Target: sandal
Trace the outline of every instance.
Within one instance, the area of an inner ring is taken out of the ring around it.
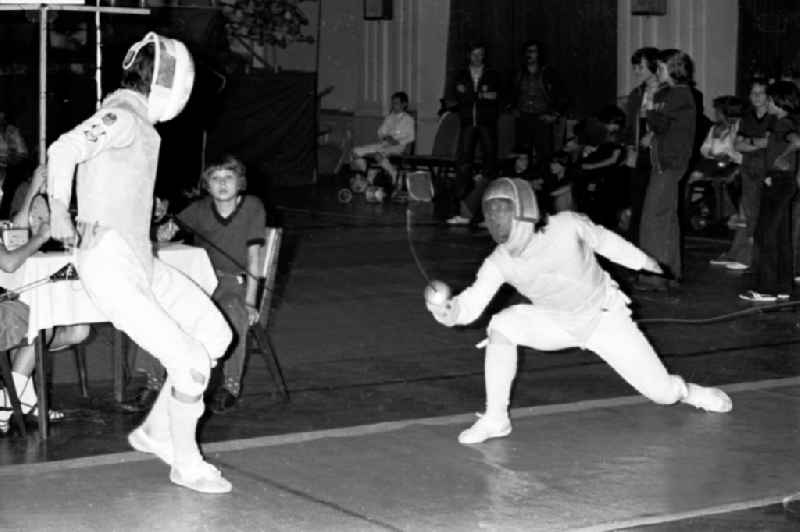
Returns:
[[[48,410],[48,420],[51,422],[58,422],[62,421],[65,417],[64,412],[59,410],[53,409],[52,408]],[[29,415],[33,418],[38,420],[39,414],[38,406],[34,405],[31,409],[30,405],[22,404],[23,413],[27,410]]]

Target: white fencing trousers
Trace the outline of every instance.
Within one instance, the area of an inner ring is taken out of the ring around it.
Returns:
[[[659,404],[672,404],[686,398],[686,385],[680,376],[670,375],[648,341],[631,318],[627,306],[621,305],[615,309],[603,312],[595,329],[584,346],[555,319],[552,313],[540,310],[532,305],[514,305],[500,312],[492,318],[488,327],[490,339],[493,329],[515,344],[527,346],[542,351],[550,351],[576,347],[583,347],[594,352],[612,367],[619,375],[642,395]],[[508,364],[509,357],[493,359]]]
[[[152,259],[152,274],[126,241],[115,230],[106,230],[93,241],[90,247],[79,249],[76,265],[82,283],[93,302],[116,328],[126,333],[134,342],[157,358],[167,370],[178,392],[193,396],[202,394],[207,386],[212,363],[224,354],[232,339],[232,332],[224,318],[207,295],[192,280],[176,269],[158,259]],[[200,383],[189,371],[197,372],[203,377]]]
[[[385,143],[374,143],[360,146],[353,148],[352,152],[355,159],[351,162],[355,171],[367,172],[367,163],[365,159],[368,155],[377,154],[383,155],[386,157],[380,157],[378,161],[379,166],[385,170],[392,176],[396,175],[396,170],[393,164],[391,164],[386,156],[391,155],[402,155],[405,151],[406,145],[392,145]]]

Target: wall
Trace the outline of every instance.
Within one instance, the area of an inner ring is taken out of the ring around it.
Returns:
[[[678,48],[690,54],[695,62],[697,87],[703,92],[706,115],[711,116],[711,101],[718,95],[735,93],[739,0],[668,0],[668,11],[666,16],[631,16],[631,0],[618,0],[618,47],[617,92],[621,97],[629,92],[633,84],[630,57],[635,50],[643,46],[654,46],[660,48]]]
[[[394,0],[394,15],[391,21],[363,21],[363,0],[321,0],[322,19],[318,86],[320,90],[333,85],[333,91],[322,99],[321,108],[353,113],[354,143],[373,142],[379,122],[389,109],[391,93],[402,89],[409,94],[411,107],[417,112],[417,153],[430,153],[438,119],[439,99],[442,95],[445,75],[447,28],[449,17],[449,0]],[[293,68],[289,63],[278,60],[283,68]]]

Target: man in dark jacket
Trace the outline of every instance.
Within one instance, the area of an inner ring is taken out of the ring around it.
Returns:
[[[458,215],[449,219],[448,223],[455,225],[466,225],[479,213],[469,211],[462,201],[470,192],[474,186],[473,165],[476,147],[480,144],[483,178],[491,180],[494,176],[496,163],[497,143],[498,98],[500,87],[500,78],[497,72],[485,66],[486,47],[482,43],[469,46],[468,52],[469,62],[467,67],[457,72],[453,84],[453,99],[456,103],[460,121],[460,140],[459,144],[457,180],[453,207],[458,209]]]
[[[562,82],[553,68],[545,63],[542,43],[530,41],[523,45],[523,65],[519,73],[515,76],[511,103],[515,111],[517,144],[533,154],[538,161],[548,160],[554,150],[554,126],[566,109],[568,101]]]

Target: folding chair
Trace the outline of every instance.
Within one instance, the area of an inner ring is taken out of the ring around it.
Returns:
[[[282,239],[282,228],[266,227],[266,240],[263,253],[262,273],[260,281],[259,321],[250,327],[248,333],[248,339],[252,338],[253,342],[248,344],[248,348],[253,347],[261,354],[275,386],[275,392],[284,401],[289,401],[289,394],[276,353],[271,341],[268,329],[273,294],[278,264],[279,251]]]
[[[0,376],[5,386],[6,392],[10,400],[16,422],[22,436],[26,436],[26,430],[20,403],[13,380],[11,366],[7,350],[0,353]]]

